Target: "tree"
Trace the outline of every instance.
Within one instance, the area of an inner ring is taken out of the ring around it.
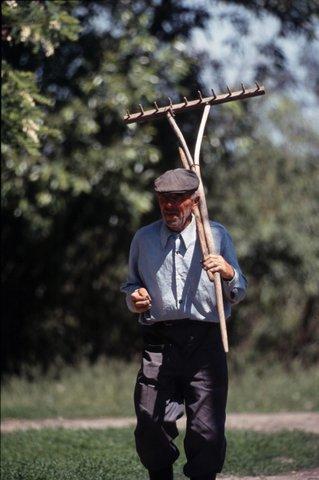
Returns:
[[[210,209],[230,228],[240,249],[240,258],[249,278],[249,297],[236,313],[234,320],[230,325],[232,340],[254,360],[259,356],[273,355],[288,363],[294,356],[310,361],[318,359],[318,331],[315,320],[318,314],[318,277],[317,273],[318,253],[316,242],[318,226],[314,200],[317,195],[318,169],[316,159],[319,153],[318,136],[311,122],[318,106],[318,71],[315,67],[318,54],[318,9],[315,2],[254,2],[225,2],[214,17],[219,19],[232,24],[233,28],[227,28],[224,43],[233,46],[219,54],[220,61],[212,54],[212,63],[216,70],[215,81],[223,87],[231,66],[237,65],[244,78],[261,79],[266,86],[267,95],[263,99],[214,109],[213,121],[208,127],[209,145],[205,152],[206,170],[206,183],[211,200]],[[299,60],[289,61],[289,39],[290,45],[300,43]],[[262,37],[249,35],[256,27],[266,32]],[[238,3],[244,6],[238,9]]]
[[[53,362],[74,361],[83,354],[93,360],[103,353],[129,356],[135,353],[138,340],[135,321],[126,309],[118,286],[125,277],[127,254],[131,236],[139,225],[157,218],[158,213],[150,192],[153,178],[164,169],[178,165],[176,145],[169,127],[165,121],[126,128],[121,118],[126,109],[135,110],[140,102],[146,105],[157,99],[160,104],[167,104],[166,94],[177,100],[177,96],[190,95],[200,87],[206,58],[204,54],[192,55],[190,39],[194,26],[203,28],[211,15],[205,2],[195,4],[170,0],[77,1],[60,1],[4,2],[3,133],[3,248],[5,263],[1,276],[4,286],[4,345],[2,351],[4,369],[20,372],[24,365],[41,363],[45,368]],[[232,335],[253,348],[273,349],[269,325],[285,296],[284,286],[277,280],[283,272],[289,272],[289,283],[302,307],[288,307],[293,317],[287,329],[282,322],[278,331],[289,331],[290,339],[289,356],[297,352],[302,320],[309,337],[315,305],[309,267],[316,256],[312,242],[306,259],[301,247],[307,234],[289,241],[296,224],[286,197],[274,195],[273,215],[263,221],[258,214],[269,196],[267,188],[280,187],[282,175],[287,177],[283,184],[288,191],[291,182],[301,199],[309,174],[314,180],[313,153],[316,138],[309,126],[305,127],[297,142],[303,149],[305,169],[300,173],[300,159],[291,151],[288,157],[282,155],[282,145],[275,145],[270,132],[285,126],[285,117],[278,117],[266,137],[259,132],[260,118],[267,111],[250,103],[217,109],[213,120],[218,129],[208,128],[210,147],[204,151],[205,179],[212,212],[230,228],[240,248],[240,255],[251,281],[251,289],[258,300],[267,292],[266,300],[261,302],[263,310],[246,343],[246,335],[252,328],[259,305],[249,299],[235,317]],[[314,29],[313,14],[305,23],[285,7],[276,9],[284,33],[293,25],[309,36]],[[281,210],[288,212],[283,235],[290,251],[277,250],[268,266],[269,243],[280,244],[279,228],[272,227],[277,221],[282,223]],[[198,112],[186,117],[181,116],[180,123],[190,141],[194,138]],[[297,290],[292,258],[298,258],[298,280],[307,285],[307,301],[303,300]],[[264,78],[275,75],[277,56],[270,57],[272,68],[264,69]],[[228,179],[235,188],[238,204],[225,188]],[[312,202],[304,203],[303,217],[312,216]],[[242,22],[226,10],[229,19],[240,30]],[[276,10],[273,4],[265,2],[263,11]],[[296,142],[295,126],[286,134]],[[260,159],[265,167],[260,171],[253,168]],[[271,279],[275,279],[275,287],[262,288]],[[305,342],[301,343],[314,352],[312,340]],[[253,188],[257,197],[253,203],[248,192]],[[273,174],[263,183],[268,167]],[[252,10],[261,2],[251,2],[248,7]],[[280,111],[290,106],[279,101]],[[250,155],[249,163],[243,161],[243,155]],[[283,348],[279,340],[275,348]],[[227,6],[235,2],[222,2]]]
[[[288,363],[297,356],[308,362],[318,359],[317,347],[319,332],[316,320],[319,310],[319,286],[317,233],[319,229],[316,199],[318,190],[319,171],[317,161],[319,150],[319,137],[313,125],[298,116],[299,106],[290,99],[282,100],[268,109],[255,103],[249,112],[249,116],[245,116],[244,105],[230,104],[226,107],[222,120],[225,130],[222,134],[214,132],[213,124],[208,130],[205,146],[205,181],[210,193],[209,209],[230,229],[235,240],[243,269],[248,275],[248,298],[235,313],[233,320],[230,324],[232,343],[239,346],[245,345],[245,354],[255,361],[261,353]],[[265,134],[270,131],[276,132],[275,138]],[[212,153],[215,149],[220,153],[212,158]],[[271,124],[268,131],[263,128],[267,123]]]
[[[17,190],[14,185],[18,175],[4,177],[7,191],[4,203],[4,251],[8,260],[2,277],[8,292],[5,315],[6,339],[4,354],[7,369],[19,369],[23,359],[28,364],[42,360],[45,365],[58,356],[69,361],[84,352],[92,358],[106,351],[129,355],[135,349],[130,332],[137,327],[125,311],[123,299],[119,295],[119,283],[123,279],[129,238],[139,223],[142,215],[150,210],[152,202],[148,188],[160,158],[160,151],[151,143],[156,131],[152,124],[140,129],[127,129],[122,122],[124,105],[156,97],[161,90],[173,91],[176,85],[196,81],[192,68],[193,62],[181,40],[189,34],[194,17],[203,22],[206,15],[199,7],[181,9],[177,2],[170,3],[171,23],[167,21],[157,2],[153,5],[143,1],[133,3],[123,2],[72,2],[73,12],[83,28],[78,41],[62,40],[52,56],[46,57],[22,50],[17,53],[8,44],[5,60],[17,68],[35,69],[42,97],[54,98],[54,107],[40,112],[59,137],[48,136],[42,139],[40,155],[32,157],[21,174],[23,189]],[[175,33],[176,14],[183,15]],[[21,167],[23,153],[19,151],[16,164]],[[167,29],[171,32],[167,40],[161,38]],[[16,236],[24,239],[17,249]],[[13,299],[18,296],[20,300],[17,304]]]

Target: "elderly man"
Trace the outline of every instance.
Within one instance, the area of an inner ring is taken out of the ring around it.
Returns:
[[[184,444],[187,462],[184,468],[184,474],[194,480],[213,480],[223,467],[226,447],[225,430],[225,414],[228,383],[226,357],[222,346],[214,288],[214,284],[209,281],[206,271],[219,272],[222,279],[226,317],[230,316],[231,306],[245,298],[246,280],[240,269],[232,241],[226,229],[220,223],[210,222],[218,254],[201,259],[200,247],[196,234],[195,220],[192,212],[199,199],[196,192],[200,182],[194,172],[183,169],[174,169],[166,172],[155,180],[154,187],[158,199],[162,219],[138,230],[131,243],[128,280],[121,288],[126,294],[127,305],[131,311],[139,314],[139,321],[144,343],[141,368],[137,377],[134,400],[137,418],[137,426],[135,432],[136,448],[141,461],[148,470],[150,480],[173,480],[173,464],[180,454],[173,441],[178,434],[176,420],[182,416],[185,408],[187,420]]]

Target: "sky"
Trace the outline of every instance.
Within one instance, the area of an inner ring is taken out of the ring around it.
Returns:
[[[216,1],[212,17],[205,30],[195,29],[192,38],[192,45],[196,53],[204,51],[208,53],[210,60],[223,62],[226,66],[221,73],[225,85],[224,93],[228,84],[232,90],[240,90],[241,81],[248,87],[253,86],[256,80],[264,84],[263,79],[255,78],[255,67],[257,61],[267,62],[267,57],[260,54],[258,46],[276,41],[276,44],[284,51],[287,61],[286,68],[292,73],[295,79],[295,85],[285,86],[285,93],[293,98],[298,98],[303,113],[310,121],[319,123],[319,111],[318,98],[313,89],[315,78],[310,79],[308,70],[301,64],[306,55],[314,60],[319,57],[319,21],[317,27],[317,39],[310,44],[302,35],[295,34],[284,38],[279,38],[280,21],[270,14],[264,13],[258,18],[246,8],[239,6],[228,6]],[[213,67],[208,63],[207,67],[203,73],[203,83],[208,85],[208,89],[215,87],[216,77]],[[264,86],[269,93],[274,93],[273,100],[281,93],[276,77],[273,81],[269,78]],[[241,20],[245,33],[243,42],[235,28],[229,20],[230,15],[234,15]],[[317,81],[319,74],[317,70]]]

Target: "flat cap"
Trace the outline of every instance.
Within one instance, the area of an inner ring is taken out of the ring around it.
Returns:
[[[193,192],[197,189],[199,185],[199,181],[198,177],[195,172],[182,168],[178,168],[173,170],[169,170],[165,172],[154,181],[154,188],[155,192],[162,193],[180,193]]]

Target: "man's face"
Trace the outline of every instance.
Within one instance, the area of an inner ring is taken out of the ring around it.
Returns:
[[[180,232],[190,223],[191,219],[191,215],[193,208],[198,202],[198,197],[195,196],[189,193],[159,193],[157,194],[162,217],[165,223],[169,229],[176,232]]]

